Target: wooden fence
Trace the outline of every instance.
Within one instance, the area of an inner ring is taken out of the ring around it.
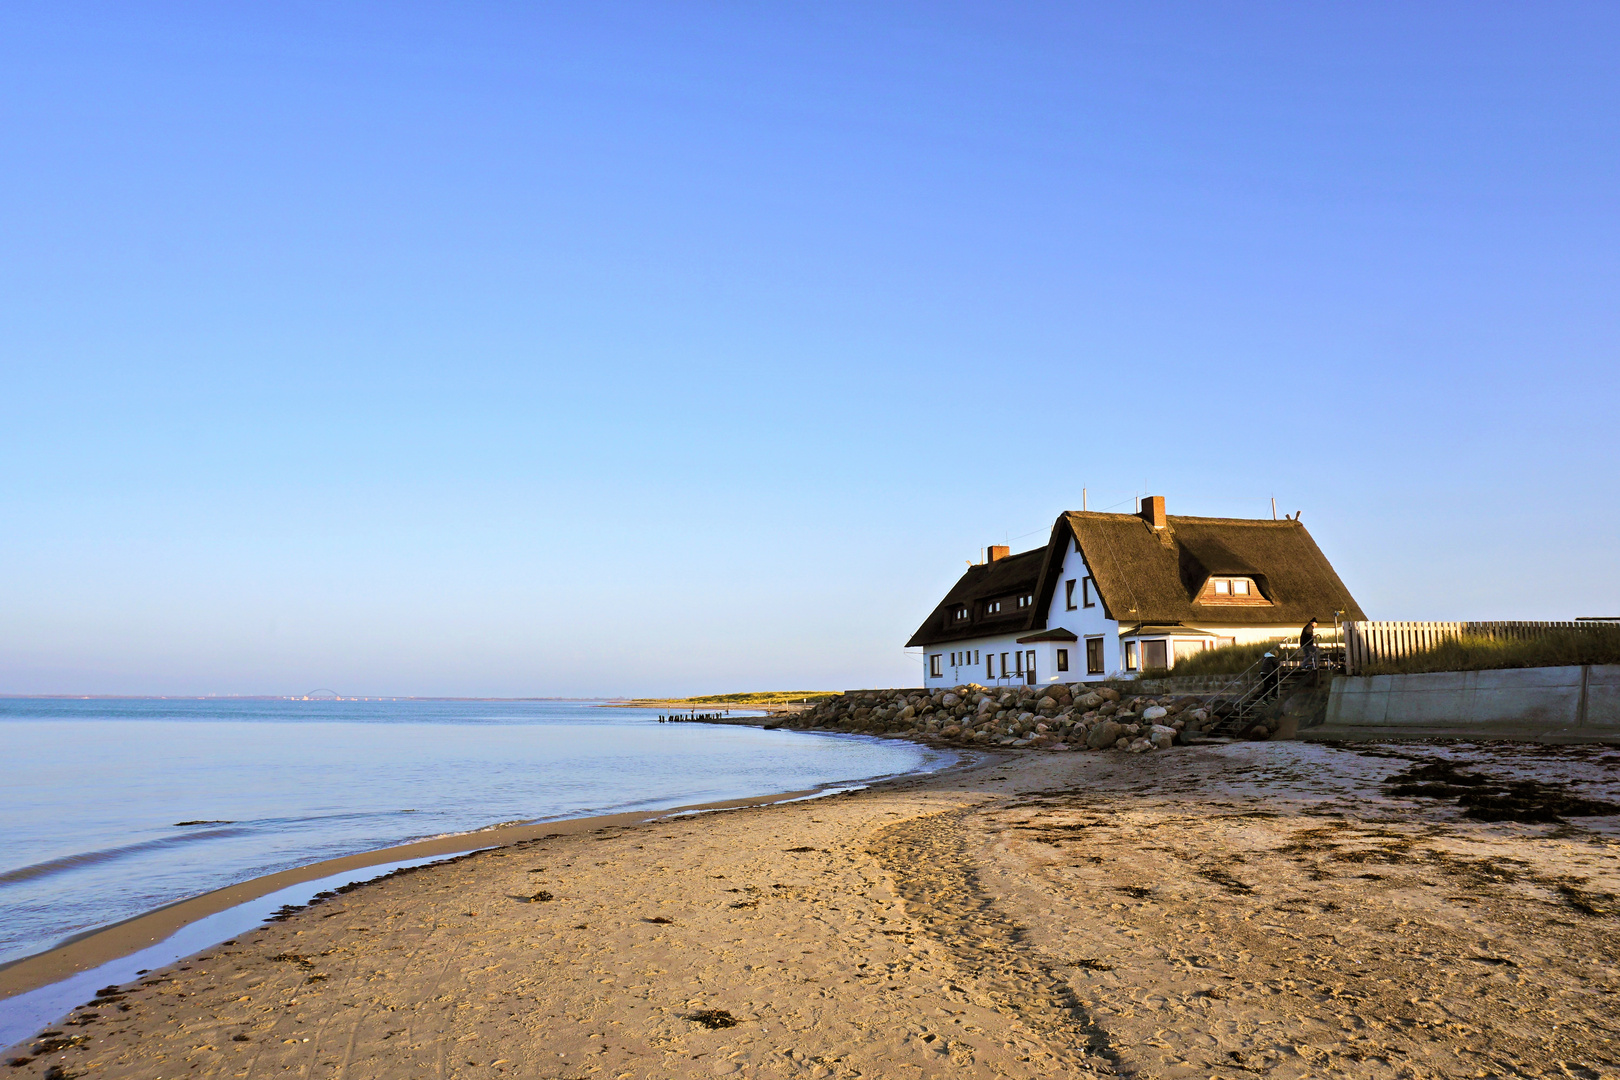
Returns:
[[[1448,640],[1464,635],[1513,640],[1529,640],[1544,636],[1550,631],[1585,630],[1601,626],[1614,626],[1613,622],[1581,621],[1415,622],[1388,622],[1360,621],[1343,624],[1346,647],[1346,669],[1348,674],[1359,674],[1369,665],[1401,658],[1429,650]]]

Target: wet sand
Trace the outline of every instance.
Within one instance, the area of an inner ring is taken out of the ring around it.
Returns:
[[[363,886],[144,978],[11,1052],[33,1058],[8,1075],[316,1077],[851,1077],[1133,1075],[1145,1077],[1620,1076],[1620,818],[1610,815],[1543,823],[1470,820],[1456,800],[1393,795],[1385,779],[1441,759],[1465,763],[1453,772],[1565,782],[1584,798],[1620,800],[1620,754],[1604,747],[1400,746],[1348,748],[1270,742],[1181,748],[1159,754],[989,754],[977,769],[810,801],[521,838],[503,848]]]

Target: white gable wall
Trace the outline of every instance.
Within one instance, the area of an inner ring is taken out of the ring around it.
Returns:
[[[1085,580],[1091,576],[1082,554],[1072,538],[1066,542],[1066,553],[1047,615],[1047,629],[1062,628],[1075,633],[1079,640],[1066,645],[1070,650],[1070,672],[1049,681],[1078,682],[1100,680],[1121,671],[1119,624],[1108,617],[1094,586],[1091,591],[1092,607],[1085,607]],[[1089,673],[1086,666],[1086,640],[1100,637],[1103,643],[1103,672]],[[1073,594],[1074,610],[1068,610],[1068,581],[1074,581]],[[1055,653],[1053,643],[1044,643]]]

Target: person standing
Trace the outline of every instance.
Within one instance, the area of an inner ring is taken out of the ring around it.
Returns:
[[[1300,637],[1300,658],[1301,666],[1306,666],[1313,669],[1318,666],[1318,660],[1319,652],[1315,636],[1315,629],[1317,625],[1317,618],[1311,617],[1302,629]]]

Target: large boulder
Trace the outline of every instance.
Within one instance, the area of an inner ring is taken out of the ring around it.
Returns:
[[[1094,692],[1103,698],[1108,701],[1115,702],[1119,701],[1120,695],[1118,691],[1108,687],[1099,687]]]
[[[1108,699],[1103,702],[1097,710],[1100,715],[1106,716],[1111,715],[1119,710],[1119,702],[1115,699]]]
[[[1142,714],[1143,719],[1151,722],[1155,722],[1165,718],[1168,714],[1167,708],[1158,705],[1154,705],[1147,708]]]
[[[1102,749],[1113,745],[1122,736],[1122,729],[1119,724],[1111,720],[1105,720],[1092,728],[1086,738],[1086,746],[1091,749]]]
[[[1102,705],[1106,700],[1103,696],[1095,692],[1090,692],[1076,699],[1075,704],[1087,710],[1095,709]]]
[[[1161,750],[1169,749],[1174,743],[1176,733],[1174,729],[1166,726],[1155,724],[1148,730],[1148,737],[1154,749]]]
[[[953,707],[960,703],[961,699],[958,695],[952,692],[947,692],[942,697],[940,701],[941,705],[948,708]]]

